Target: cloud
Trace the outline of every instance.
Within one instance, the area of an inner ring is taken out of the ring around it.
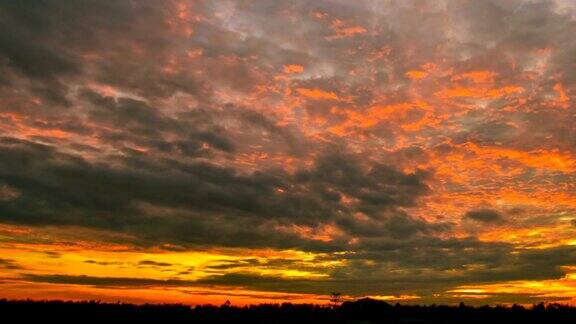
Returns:
[[[425,256],[435,250],[419,253],[402,265],[403,272],[393,271],[388,262],[395,260],[388,250],[383,256],[388,254],[387,258],[379,258],[360,256],[349,258],[349,267],[342,269],[334,269],[329,277],[312,278],[263,275],[246,271],[251,268],[250,261],[242,263],[243,270],[232,273],[209,275],[195,280],[122,277],[101,277],[82,275],[40,274],[23,273],[20,277],[22,281],[105,287],[139,288],[144,287],[171,287],[178,288],[201,287],[219,287],[242,288],[257,291],[273,291],[291,293],[305,293],[327,295],[332,291],[338,291],[351,296],[361,296],[378,293],[419,293],[425,298],[432,298],[432,294],[448,287],[526,280],[541,280],[562,278],[564,274],[563,267],[573,264],[576,249],[572,247],[560,247],[547,249],[540,251],[526,250],[514,255],[505,254],[503,249],[494,254],[501,247],[471,241],[461,247],[456,247],[457,241],[453,241],[451,245],[443,243],[443,248],[446,254],[439,259]],[[466,264],[478,264],[483,261],[487,266],[482,269],[477,268],[466,270]],[[465,254],[461,252],[471,249],[483,255]],[[229,269],[220,267],[209,267],[214,270]],[[446,268],[442,270],[439,265],[447,262]],[[365,264],[364,260],[380,261]],[[486,263],[486,259],[492,259],[492,263]]]
[[[472,210],[467,212],[464,216],[465,219],[468,219],[483,223],[498,223],[503,221],[503,217],[498,211],[491,209],[480,209],[476,210]]]
[[[134,153],[132,157],[123,157],[115,167],[108,164],[92,163],[80,157],[58,152],[55,147],[4,137],[0,151],[3,161],[2,181],[20,192],[20,196],[0,202],[3,220],[13,223],[33,225],[77,225],[132,233],[142,238],[180,244],[214,244],[267,247],[305,247],[309,249],[340,249],[342,244],[335,241],[333,246],[320,244],[312,239],[298,236],[294,233],[279,233],[270,228],[270,224],[298,224],[312,227],[334,222],[347,235],[376,235],[379,228],[393,236],[412,235],[419,232],[426,233],[441,230],[443,226],[434,225],[402,215],[396,208],[414,205],[417,198],[427,193],[426,173],[405,174],[387,166],[375,164],[364,170],[355,156],[336,153],[320,156],[313,168],[290,175],[281,170],[273,169],[242,175],[233,169],[200,162],[184,164],[174,159],[158,159]],[[350,216],[356,213],[363,213],[374,220],[387,219],[370,223],[356,221]],[[222,233],[219,239],[213,237],[213,233]],[[208,218],[200,218],[200,213],[212,216]]]
[[[24,274],[22,277],[25,281],[61,284],[86,285],[104,287],[123,287],[130,288],[154,286],[164,287],[181,286],[189,286],[194,283],[190,281],[172,279],[164,280],[140,278],[105,277],[94,277],[83,275],[74,276],[68,275],[57,275],[59,274],[49,275]]]
[[[171,263],[163,262],[159,262],[151,260],[143,260],[139,262],[138,261],[138,265],[143,266],[163,267],[169,267],[173,265]]]
[[[24,269],[24,268],[17,264],[14,260],[8,259],[0,259],[0,267],[1,269],[10,270],[19,270]]]
[[[85,260],[84,263],[100,265],[102,266],[115,265],[123,264],[123,262],[111,262],[105,261],[89,260]]]

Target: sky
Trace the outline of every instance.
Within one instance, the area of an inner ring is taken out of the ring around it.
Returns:
[[[3,0],[0,9],[0,298],[19,298],[220,304],[229,299],[235,305],[267,302],[326,303],[331,292],[341,292],[344,299],[370,297],[393,302],[414,303],[529,304],[542,301],[576,304],[576,117],[573,96],[576,91],[576,3],[568,0],[398,1],[345,0],[289,1],[257,0],[181,1]]]

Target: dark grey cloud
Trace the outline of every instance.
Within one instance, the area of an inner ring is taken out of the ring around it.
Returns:
[[[1,269],[12,270],[20,270],[24,269],[23,267],[17,264],[14,260],[8,259],[0,259],[0,267]]]
[[[498,211],[491,209],[484,208],[484,209],[473,210],[469,211],[465,214],[463,218],[473,220],[478,222],[487,223],[498,223],[504,220],[502,215]]]
[[[214,269],[218,270],[227,269],[232,269],[237,268],[257,265],[261,265],[262,264],[260,260],[258,259],[252,258],[248,258],[250,259],[232,260],[218,260],[217,263],[219,264],[209,265],[206,267],[209,269]],[[271,262],[267,262],[265,264],[267,265]]]
[[[42,253],[50,258],[56,259],[61,257],[63,253],[51,251],[45,251]]]
[[[166,287],[177,286],[189,286],[195,283],[191,281],[172,279],[164,280],[140,278],[110,277],[96,277],[81,275],[76,276],[66,275],[47,275],[27,274],[23,274],[22,277],[25,281],[64,284],[86,285],[104,287],[119,287],[132,288],[156,286]]]
[[[84,263],[93,264],[104,266],[113,265],[118,265],[123,264],[123,262],[119,262],[111,261],[113,262],[105,261],[89,260],[85,260]]]
[[[159,262],[151,260],[143,260],[137,263],[140,266],[145,266],[162,267],[169,267],[173,265],[173,264],[165,262]]]
[[[560,247],[538,250],[528,250],[522,251],[516,255],[512,256],[498,269],[491,269],[477,272],[476,277],[478,281],[499,281],[526,280],[559,279],[563,277],[566,272],[562,267],[574,264],[574,257],[576,253],[574,246],[560,246]]]
[[[3,138],[0,152],[3,170],[0,178],[4,184],[14,188],[20,196],[0,202],[3,220],[10,223],[34,225],[77,225],[134,233],[145,240],[160,240],[174,243],[215,244],[246,246],[299,246],[314,249],[341,249],[343,242],[323,244],[288,233],[277,233],[272,226],[295,224],[313,226],[333,222],[349,235],[371,236],[384,234],[396,237],[409,236],[419,233],[431,233],[447,228],[442,225],[430,224],[401,213],[398,207],[415,205],[416,198],[428,192],[425,173],[405,174],[387,166],[375,164],[365,169],[361,168],[358,160],[354,156],[333,153],[319,158],[314,168],[291,175],[277,169],[243,175],[233,169],[202,162],[183,163],[172,159],[141,156],[141,164],[131,163],[114,167],[110,164],[89,162],[79,156],[62,153],[52,146],[8,138]],[[386,221],[364,224],[350,217],[354,212],[362,212],[374,219]],[[342,203],[342,194],[358,201],[352,204]]]
[[[423,246],[410,251],[418,255],[412,258],[410,253],[400,254],[409,258],[420,259],[418,266],[409,262],[398,267],[404,272],[398,272],[387,262],[398,259],[390,255],[388,260],[369,258],[365,260],[379,260],[376,264],[353,263],[347,269],[335,269],[330,278],[324,279],[292,279],[256,276],[249,274],[237,273],[212,276],[198,280],[203,284],[241,286],[266,290],[273,290],[273,285],[278,290],[289,292],[307,291],[312,293],[325,294],[334,290],[353,295],[387,293],[385,294],[404,293],[432,293],[440,288],[454,285],[491,283],[503,281],[526,280],[559,279],[565,274],[561,267],[575,263],[572,259],[576,250],[572,247],[551,248],[538,251],[527,250],[513,256],[506,253],[507,248],[497,245],[468,242],[467,247],[463,249],[443,243],[444,255],[430,250],[426,252]],[[458,261],[460,266],[470,264],[486,264],[484,269],[467,270],[458,266]],[[430,269],[442,270],[439,265],[448,262],[447,267],[442,271],[430,271]],[[465,249],[474,251],[474,253],[464,254]],[[484,254],[473,257],[475,253]],[[363,261],[361,258],[351,260]],[[449,260],[456,257],[460,260]],[[455,241],[451,244],[460,244]],[[381,266],[388,263],[386,267]],[[492,261],[487,263],[487,259]]]

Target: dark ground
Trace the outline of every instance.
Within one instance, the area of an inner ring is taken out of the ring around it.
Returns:
[[[192,307],[179,304],[153,304],[140,305],[117,303],[103,303],[96,301],[77,302],[20,300],[16,301],[1,299],[0,304],[1,321],[7,323],[195,323],[295,323],[299,324],[310,323],[350,323],[486,323],[490,324],[509,323],[576,323],[576,307],[557,304],[539,304],[526,308],[516,305],[511,307],[495,306],[472,307],[462,304],[458,306],[443,306],[433,305],[429,306],[391,305],[385,302],[368,299],[363,299],[352,302],[346,302],[336,307],[295,304],[266,304],[241,307],[227,306],[213,306],[209,305]]]

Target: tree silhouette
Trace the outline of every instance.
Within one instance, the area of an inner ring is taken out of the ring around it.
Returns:
[[[539,303],[530,308],[517,305],[509,306],[487,306],[475,307],[468,305],[405,305],[399,304],[391,305],[384,301],[367,298],[363,298],[355,301],[341,301],[341,293],[331,293],[331,305],[297,304],[292,303],[249,305],[240,307],[225,302],[222,306],[208,305],[189,306],[181,304],[145,304],[141,305],[122,303],[108,303],[97,301],[84,301],[80,302],[60,301],[8,300],[0,298],[0,312],[7,323],[13,318],[22,323],[43,323],[47,322],[62,323],[183,323],[205,324],[248,323],[305,324],[394,323],[415,323],[430,324],[434,323],[457,324],[499,324],[510,323],[531,324],[542,323],[551,324],[576,323],[576,307],[552,303]]]

